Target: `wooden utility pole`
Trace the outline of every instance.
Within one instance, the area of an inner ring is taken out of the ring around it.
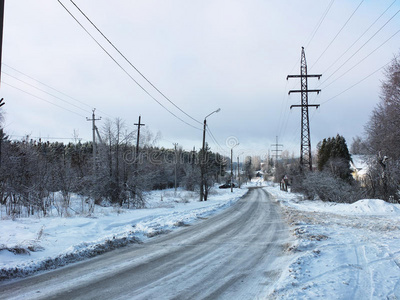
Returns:
[[[96,139],[96,128],[95,121],[97,120],[101,120],[101,117],[97,119],[95,117],[95,107],[92,111],[92,119],[87,118],[86,117],[87,121],[92,121],[92,125],[93,143],[92,147],[93,151],[93,167],[94,175],[96,172],[96,158],[97,154]]]
[[[241,187],[240,184],[241,186],[240,181],[240,172],[239,165],[240,167],[239,160],[239,155],[237,158],[237,164],[238,178],[238,185],[239,189]]]
[[[135,126],[138,126],[137,140],[136,149],[136,157],[135,161],[137,162],[139,155],[139,149],[140,133],[140,128],[141,126],[145,126],[145,124],[141,123],[141,116],[139,116],[139,120],[138,123],[134,123]]]
[[[231,192],[233,192],[233,146],[231,149]]]
[[[202,154],[200,160],[201,181],[200,184],[200,201],[206,201],[207,199],[205,191],[205,162],[206,164],[205,144],[206,126],[206,117],[204,120],[203,130],[202,149]]]
[[[206,120],[209,116],[220,111],[220,108],[217,109],[209,114],[204,118],[203,131],[202,150],[202,154],[200,160],[201,181],[200,184],[200,201],[207,201],[208,194],[207,187],[207,177],[206,170],[208,162],[207,159],[207,154],[205,142],[206,130],[207,125]]]
[[[307,167],[311,172],[312,170],[311,144],[310,133],[309,118],[308,107],[314,107],[318,108],[320,104],[308,104],[308,93],[312,92],[316,92],[318,95],[321,90],[319,89],[309,90],[308,87],[307,79],[311,77],[317,77],[319,80],[322,75],[321,74],[307,75],[307,66],[305,54],[304,47],[302,47],[301,60],[300,75],[288,75],[287,80],[290,78],[301,78],[301,90],[290,90],[289,95],[292,93],[301,93],[301,105],[293,105],[289,108],[296,107],[301,107],[301,143],[300,164],[301,168]]]
[[[1,170],[2,156],[2,148],[3,134],[3,130],[4,129],[0,128],[0,168]],[[2,107],[5,103],[2,101],[5,99],[1,98],[0,101],[0,107]],[[0,65],[1,67],[1,63]],[[4,1],[3,2],[4,4]]]
[[[272,144],[271,146],[276,148],[277,149],[273,150],[270,151],[275,152],[275,166],[276,168],[277,164],[279,153],[280,152],[283,150],[279,149],[279,147],[283,147],[283,145],[282,144],[278,144],[278,136],[276,136],[276,144]]]
[[[193,171],[196,161],[196,152],[195,147],[194,145],[192,152],[192,158],[191,156],[192,162],[191,160],[192,169]]]
[[[2,52],[3,36],[4,18],[4,12],[5,0],[0,0],[0,83],[1,81],[1,75],[2,57]]]
[[[140,133],[140,130],[141,126],[145,126],[145,124],[141,123],[141,116],[139,115],[138,123],[134,123],[135,126],[138,126],[137,139],[135,155],[134,172],[134,178],[135,176],[134,183],[134,190],[133,192],[134,194],[135,199],[136,197],[137,179],[138,175],[138,171],[139,153]]]
[[[237,144],[232,147],[231,148],[231,162],[230,160],[231,164],[231,192],[233,192],[233,148],[234,148],[239,145],[239,143],[235,143]]]
[[[177,190],[177,159],[178,161],[177,154],[177,147],[178,143],[173,143],[175,151],[175,181],[174,188],[175,186],[175,191],[174,195],[176,196]]]
[[[2,159],[2,150],[3,134],[3,130],[4,129],[0,128],[0,171],[1,173]]]

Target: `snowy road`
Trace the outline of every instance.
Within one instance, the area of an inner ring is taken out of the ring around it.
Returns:
[[[281,217],[278,205],[269,200],[269,196],[264,189],[253,189],[235,205],[221,213],[196,224],[162,236],[156,237],[143,244],[129,246],[105,254],[89,260],[28,278],[0,283],[1,299],[169,299],[173,298],[186,299],[252,299],[266,297],[276,279],[281,272],[280,267],[285,260],[284,249],[290,238],[288,229]]]

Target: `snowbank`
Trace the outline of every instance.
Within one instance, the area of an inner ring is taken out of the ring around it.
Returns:
[[[38,218],[34,217],[11,220],[1,220],[0,243],[0,280],[3,279],[31,274],[39,270],[54,268],[100,254],[131,243],[139,243],[157,235],[188,225],[202,218],[209,216],[234,203],[247,192],[247,188],[235,189],[233,194],[229,189],[216,189],[211,190],[208,201],[198,202],[198,194],[180,190],[175,194],[174,189],[150,192],[146,197],[148,209],[124,209],[117,207],[95,207],[94,214],[87,216],[79,214],[65,218],[55,217]],[[82,201],[79,197],[72,197],[72,206],[76,212]]]
[[[276,200],[284,206],[303,211],[315,212],[334,213],[344,215],[387,215],[400,216],[400,204],[392,204],[379,199],[363,199],[351,204],[345,203],[340,203],[326,202],[318,200],[305,200],[301,194],[281,192],[278,185],[274,187],[270,187],[269,190],[274,196]]]
[[[365,200],[360,200],[350,205],[345,211],[350,214],[352,213],[356,214],[377,215],[400,215],[400,204],[391,204],[382,200],[376,199],[363,199]]]
[[[336,204],[319,201],[303,201],[301,195],[281,192],[278,187],[268,187],[267,189],[281,205],[296,240],[287,253],[291,257],[290,262],[286,267],[267,299],[400,299],[400,293],[400,217],[400,206],[375,199],[367,199],[358,201],[352,204]]]

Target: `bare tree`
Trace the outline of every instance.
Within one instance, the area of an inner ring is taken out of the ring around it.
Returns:
[[[381,85],[380,102],[373,111],[369,121],[365,127],[367,137],[366,142],[368,148],[368,152],[378,158],[372,161],[369,166],[369,180],[371,195],[381,197],[387,201],[399,198],[398,187],[400,183],[400,176],[398,173],[398,167],[400,164],[400,120],[398,117],[400,113],[400,61],[398,57],[395,57],[390,65],[385,70],[385,77]],[[390,158],[383,162],[383,157]]]

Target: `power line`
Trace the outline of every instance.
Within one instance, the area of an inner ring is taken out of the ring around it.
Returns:
[[[179,117],[171,111],[160,102],[153,96],[141,85],[124,69],[108,51],[95,39],[93,35],[88,32],[88,31],[77,19],[68,9],[68,8],[63,5],[60,0],[57,0],[60,4],[68,13],[80,26],[95,42],[117,65],[129,78],[133,81],[150,97],[163,108],[173,116],[182,122],[189,126],[201,131],[203,129],[194,126],[191,124],[185,121]]]
[[[28,78],[33,80],[47,87],[48,88],[52,89],[52,90],[64,95],[65,96],[77,102],[88,107],[88,108],[92,108],[93,107],[89,105],[68,95],[61,91],[56,89],[57,88],[52,87],[49,85],[23,72],[18,70],[15,68],[4,63],[1,64],[23,75]],[[12,75],[7,74],[10,76]]]
[[[3,71],[2,73],[29,86],[40,91],[49,95],[64,102],[81,110],[86,112],[88,111],[84,109],[59,97],[48,92],[33,85],[18,78]]]
[[[348,47],[346,51],[342,53],[340,57],[333,62],[323,73],[325,73],[343,57],[359,40],[364,36],[379,19],[384,15],[397,0],[394,0],[389,6],[368,28],[364,31],[350,47]],[[387,21],[371,38],[353,54],[345,63],[357,53],[360,49],[364,47],[366,43],[367,43],[384,27],[389,21],[393,19],[396,14],[397,16],[397,14],[399,11]],[[336,69],[335,73],[337,71]]]
[[[68,98],[77,102],[91,109],[94,108],[84,102],[77,99],[53,87],[29,75],[19,70],[4,63],[2,63],[2,65],[7,67],[24,76],[54,91],[63,95]],[[105,112],[98,109],[97,108],[98,111],[107,116],[112,118],[114,117],[110,115]],[[22,80],[18,79],[19,80],[23,82]]]
[[[281,122],[281,120],[283,124],[285,119],[286,114],[286,110],[285,108],[287,105],[289,96],[288,95],[286,91],[288,85],[288,81],[286,81],[285,92],[284,98],[282,102],[281,101],[281,106],[280,113],[278,118],[277,127],[276,131],[278,132],[278,137],[280,134]],[[285,100],[286,98],[286,102]],[[283,113],[283,117],[282,115]]]
[[[305,49],[307,48],[313,39],[315,35],[319,29],[326,17],[329,11],[335,0],[331,0],[331,2],[329,3],[327,8],[321,17],[319,21],[316,26],[311,33],[311,37],[310,37],[308,42],[304,43],[306,44]],[[300,63],[301,63],[301,59],[297,59],[296,62],[289,73],[293,73],[294,70],[296,66]]]
[[[325,11],[317,24],[316,28],[313,30],[312,35],[308,42],[307,42],[305,47],[307,50],[307,48],[313,39],[315,35],[319,29],[326,17],[335,0],[331,0],[331,1],[328,5],[327,9]]]
[[[283,106],[288,106],[289,96],[285,91],[285,96],[286,101],[282,101],[281,113],[280,113],[278,121],[278,126],[277,133],[278,131],[278,136],[283,135],[286,133],[286,129],[289,121],[289,116],[291,112],[291,110],[287,113],[283,108],[285,107]],[[316,26],[311,33],[311,36],[306,44],[306,48],[307,48],[313,39],[322,24],[330,10],[335,1],[336,0],[331,0],[326,9],[322,15]],[[301,59],[298,59],[289,74],[292,73],[295,68],[301,61]],[[287,90],[288,83],[286,83],[285,90]],[[282,121],[282,128],[281,125],[281,119]],[[283,112],[283,117],[282,114],[282,110]],[[283,103],[286,102],[286,104]]]
[[[315,36],[326,17],[335,1],[336,0],[331,0],[326,9],[322,15],[316,26],[313,30],[310,35],[311,36],[306,43],[306,48],[308,47]],[[289,119],[289,114],[291,113],[286,113],[286,110],[283,110],[282,107],[281,110],[278,121],[278,126],[277,133],[278,131],[278,136],[285,133]],[[295,68],[301,61],[301,59],[297,59],[296,63],[295,64],[289,74],[293,72]],[[289,97],[285,91],[286,97],[286,102],[285,106],[289,105],[288,104]],[[280,126],[281,122],[281,116],[282,120],[282,127]],[[282,111],[283,111],[284,116],[282,117]],[[287,89],[287,83],[285,89],[286,91]],[[283,131],[278,129],[280,128],[284,130]],[[284,105],[284,102],[282,102],[282,106]]]
[[[211,130],[208,125],[206,125],[207,127],[207,133],[209,133],[209,134],[213,140],[222,152],[228,153],[228,151],[224,150],[222,146],[218,143],[217,139],[216,139],[211,131]]]
[[[357,85],[373,75],[384,68],[392,62],[393,61],[390,61],[384,65],[370,74],[365,77],[359,81],[348,88],[344,90],[338,94],[321,103],[321,105],[326,103],[341,95]]]
[[[104,38],[125,60],[132,67],[158,92],[168,101],[180,111],[193,120],[198,123],[202,125],[202,122],[199,121],[195,119],[184,111],[171,100],[163,93],[138,70],[127,58],[103,33],[91,20],[77,5],[74,1],[70,0],[79,11],[90,23]]]
[[[339,67],[325,80],[325,82],[327,81],[338,71],[352,58],[370,41],[395,17],[400,11],[399,9],[390,19],[373,34],[359,49],[355,52]],[[393,37],[392,35],[391,39]]]
[[[399,30],[396,32],[386,40],[380,45],[371,52],[361,60],[345,72],[330,83],[323,88],[325,89],[332,84],[345,75],[352,70],[366,59],[370,56],[376,51],[389,41],[391,39],[395,36],[400,32],[400,30]]]
[[[14,86],[10,84],[9,84],[3,80],[2,79],[2,83],[13,88],[18,90],[31,96],[48,103],[53,105],[70,112],[79,116],[84,117],[86,116],[81,115],[83,114],[78,113],[66,108],[52,102],[37,96],[28,92],[24,90]]]
[[[338,36],[346,26],[348,23],[352,18],[361,5],[364,1],[365,0],[362,0],[357,7],[350,16],[345,23],[338,32],[328,45],[326,48],[319,57],[314,63],[310,69],[317,64],[317,63],[320,59],[325,53],[336,39]]]

